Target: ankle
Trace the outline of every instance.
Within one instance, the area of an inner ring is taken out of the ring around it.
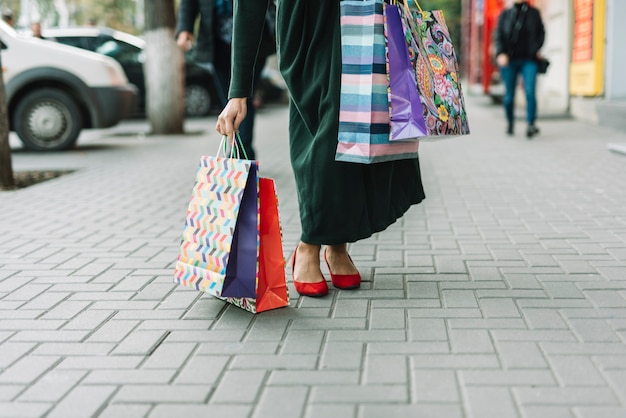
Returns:
[[[296,248],[293,255],[292,264],[293,271],[292,272],[294,281],[306,283],[312,283],[326,280],[325,279],[320,269],[320,254],[321,246],[308,244],[300,242]]]

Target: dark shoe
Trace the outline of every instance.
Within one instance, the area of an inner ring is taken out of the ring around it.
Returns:
[[[331,277],[331,281],[334,287],[346,290],[359,288],[361,283],[361,278],[360,273],[344,275],[337,274],[333,274],[327,259],[326,255],[326,251],[324,251],[324,258],[328,268]]]
[[[506,134],[510,136],[514,135],[514,129],[513,124],[509,124],[506,131]]]
[[[293,279],[293,282],[296,290],[300,295],[314,297],[321,297],[327,295],[329,290],[326,280],[323,281],[310,283],[306,282],[300,282]],[[293,272],[295,267],[295,263],[296,255],[298,247],[295,248],[292,258],[292,279],[293,277]]]
[[[540,133],[539,129],[534,125],[529,125],[527,129],[526,135],[528,139],[530,139],[534,136]]]

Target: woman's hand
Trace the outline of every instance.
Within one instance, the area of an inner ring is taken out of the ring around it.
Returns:
[[[222,135],[227,135],[231,144],[233,142],[235,134],[238,130],[241,123],[247,115],[247,98],[231,98],[225,107],[218,117],[216,126],[216,130]]]

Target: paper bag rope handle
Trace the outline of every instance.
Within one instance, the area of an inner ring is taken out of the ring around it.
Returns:
[[[223,155],[224,157],[240,159],[242,153],[247,161],[248,157],[242,142],[238,131],[237,130],[233,143],[231,144],[230,153],[228,153],[228,143],[227,145],[228,136],[224,135],[222,137],[218,149],[217,156]]]
[[[420,13],[423,13],[423,11],[417,0],[414,0],[414,2],[418,9]],[[410,10],[409,5],[407,1],[408,0],[403,0],[405,7],[408,10]]]

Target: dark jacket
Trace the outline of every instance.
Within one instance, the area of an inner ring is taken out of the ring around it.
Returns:
[[[538,52],[543,45],[545,38],[545,29],[538,9],[531,6],[525,2],[521,4],[516,4],[509,8],[504,10],[499,16],[498,23],[494,36],[496,56],[504,53],[513,59],[536,59]]]
[[[179,4],[176,32],[176,38],[180,32],[186,31],[194,33],[196,19],[200,17],[198,32],[195,38],[195,59],[200,62],[215,62],[216,56],[230,56],[230,40],[226,41],[222,37],[232,38],[232,32],[227,34],[219,31],[224,29],[221,25],[223,16],[218,16],[215,5],[217,0],[181,0]],[[276,9],[274,2],[270,2],[266,15],[266,21],[262,39],[259,48],[259,59],[265,60],[265,58],[275,53],[276,49],[275,27]],[[232,0],[226,0],[226,5],[232,7]],[[230,20],[232,25],[232,16]]]
[[[214,62],[214,35],[213,26],[214,18],[215,0],[181,0],[179,5],[176,32],[176,37],[180,32],[187,31],[194,34],[196,18],[200,17],[197,35],[195,37],[195,57],[198,62]]]

